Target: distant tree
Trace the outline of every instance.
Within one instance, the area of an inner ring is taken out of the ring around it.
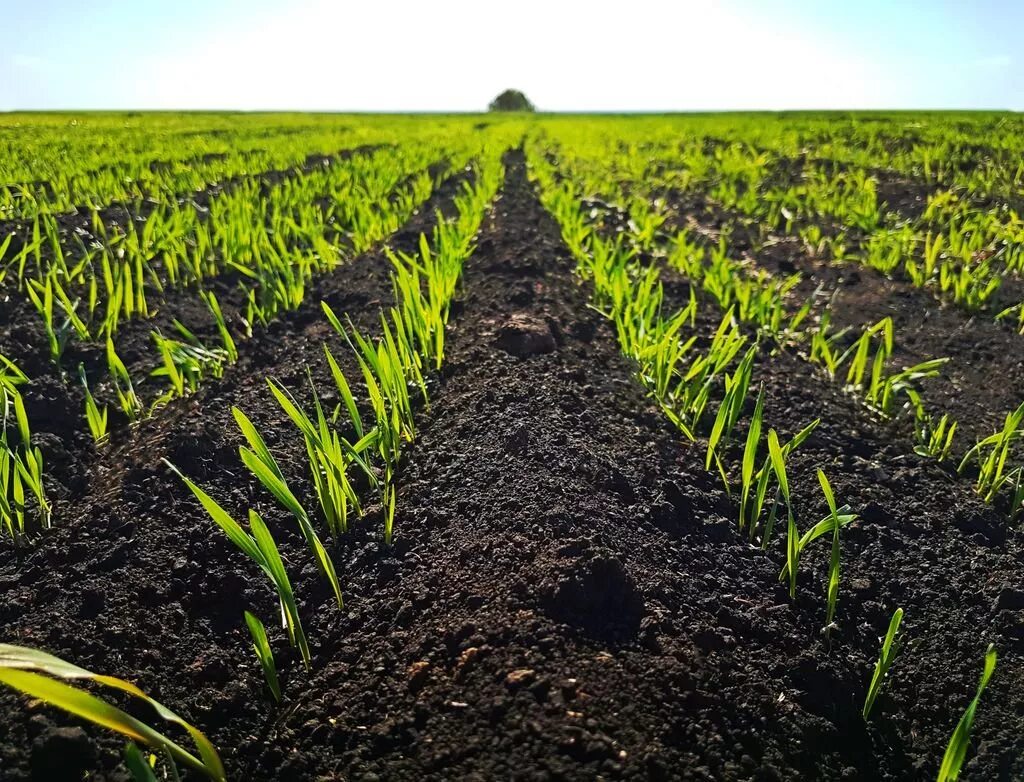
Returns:
[[[536,109],[521,91],[511,89],[507,89],[495,98],[489,105],[489,110],[493,112],[497,111],[512,112],[532,112]]]

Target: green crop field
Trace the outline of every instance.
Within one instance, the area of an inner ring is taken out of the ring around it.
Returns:
[[[1024,545],[1024,118],[997,112],[821,112],[637,115],[493,112],[485,114],[0,113],[0,684],[0,779],[390,780],[395,779],[1024,779]]]

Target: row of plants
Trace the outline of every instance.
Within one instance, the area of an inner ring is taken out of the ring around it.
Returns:
[[[790,293],[800,281],[797,273],[780,280],[749,264],[730,259],[724,230],[715,245],[685,229],[670,237],[658,237],[667,216],[667,204],[654,197],[660,185],[648,182],[646,186],[609,171],[629,171],[631,166],[617,163],[617,158],[635,153],[617,142],[612,147],[598,135],[559,146],[558,162],[565,176],[585,181],[587,194],[602,193],[600,203],[627,216],[628,235],[639,252],[662,254],[668,263],[715,300],[726,311],[731,310],[742,321],[771,336],[777,344],[798,348],[798,354],[820,367],[830,379],[837,381],[883,418],[907,417],[917,453],[944,461],[954,455],[959,459],[957,471],[974,479],[975,490],[982,499],[1005,508],[1012,521],[1024,508],[1024,468],[1013,445],[1020,437],[1021,418],[1015,411],[1008,414],[1003,428],[969,446],[953,447],[958,425],[947,413],[935,413],[927,407],[918,388],[919,382],[940,372],[947,358],[930,359],[908,367],[892,367],[895,338],[891,318],[865,325],[858,331],[833,328],[827,308],[818,318],[810,318],[811,301],[792,301]],[[597,221],[603,217],[601,210],[592,209],[588,215]],[[736,172],[750,169],[735,162]]]
[[[311,281],[318,275],[334,272],[340,264],[389,237],[429,199],[437,182],[418,167],[438,153],[433,147],[411,143],[407,152],[375,157],[313,177],[311,184],[295,179],[277,204],[261,196],[258,207],[273,218],[249,223],[250,213],[226,209],[224,219],[202,221],[217,235],[234,234],[235,242],[223,244],[224,266],[236,272],[245,307],[241,325],[229,323],[215,294],[200,287],[197,293],[205,303],[216,326],[216,340],[202,339],[184,324],[174,319],[172,332],[152,331],[153,352],[147,376],[130,370],[117,350],[114,335],[96,333],[76,315],[78,310],[62,286],[44,286],[29,278],[29,295],[38,298],[52,359],[59,362],[71,338],[100,347],[105,374],[89,377],[81,365],[75,378],[64,374],[65,383],[82,383],[85,425],[97,444],[104,443],[117,423],[136,424],[172,400],[195,392],[206,379],[218,379],[239,356],[238,340],[249,338],[283,313],[298,308],[306,301]],[[41,452],[37,448],[20,457],[24,468],[19,472],[11,460],[10,496],[13,507],[22,508],[25,490],[47,509]],[[450,165],[437,176],[454,176],[469,159],[476,158],[490,141],[477,140],[453,149]],[[3,525],[5,531],[20,538],[47,525],[24,525],[25,513],[19,509],[12,523]],[[303,198],[316,198],[316,210],[302,210]],[[396,273],[405,286],[412,272]],[[50,272],[47,279],[59,279],[58,273]],[[451,241],[445,233],[439,240]],[[201,286],[208,278],[195,280]]]
[[[816,119],[775,123],[759,118],[757,124],[738,121],[724,129],[716,118],[688,122],[684,140],[649,133],[614,123],[572,129],[574,134],[616,146],[622,157],[635,162],[606,161],[609,179],[648,183],[648,192],[692,193],[707,192],[718,205],[753,220],[764,236],[780,231],[802,239],[810,251],[827,258],[862,263],[933,292],[942,301],[1020,323],[1019,302],[996,303],[1004,276],[1021,271],[1024,224],[1009,203],[1017,204],[1016,189],[1008,190],[1001,199],[958,182],[932,191],[921,216],[912,220],[886,208],[877,191],[881,168],[894,162],[881,153],[891,138],[848,160],[844,154],[859,144],[863,134],[878,141],[865,122],[846,125],[832,118],[826,123]],[[900,159],[908,174],[927,152],[916,146],[907,151],[898,145],[889,158]],[[996,166],[985,157],[986,169],[1013,170],[1018,164]]]
[[[22,395],[19,388],[28,382],[28,377],[12,362],[0,356],[0,453],[0,535],[6,534],[17,544],[24,543],[31,532],[48,529],[51,521],[51,507],[45,486],[43,455],[39,447],[33,444],[31,430]]]
[[[64,341],[57,338],[72,333],[83,340],[113,336],[125,319],[149,317],[151,298],[176,288],[203,287],[215,278],[230,275],[244,283],[261,277],[264,265],[297,254],[326,269],[339,262],[337,244],[345,242],[349,231],[361,247],[386,235],[388,195],[408,179],[408,185],[396,192],[394,210],[418,201],[431,182],[425,171],[437,153],[428,146],[414,143],[394,153],[367,157],[357,155],[341,163],[287,179],[268,189],[253,181],[220,193],[201,211],[191,204],[176,204],[150,211],[139,229],[134,221],[106,225],[94,212],[91,243],[75,234],[76,251],[64,253],[59,224],[52,219],[33,222],[19,252],[9,260],[8,283],[23,291],[45,322],[55,362]]]
[[[915,383],[938,372],[946,359],[934,359],[909,368],[892,368],[893,328],[891,320],[865,326],[858,339],[850,340],[849,330],[833,332],[827,310],[817,319],[811,317],[812,301],[793,301],[791,293],[801,280],[799,272],[780,278],[731,257],[725,231],[719,233],[717,243],[686,228],[667,234],[660,229],[666,218],[664,202],[653,201],[631,181],[601,173],[601,146],[594,146],[588,160],[578,152],[583,146],[577,143],[573,157],[559,161],[564,178],[580,180],[588,193],[601,192],[609,207],[629,217],[622,235],[636,252],[659,258],[717,303],[723,312],[731,312],[742,323],[771,338],[779,347],[798,348],[810,346],[802,352],[812,363],[820,364],[831,379],[836,379],[845,367],[846,387],[880,415],[890,418],[909,402],[920,419],[931,420],[915,388]],[[607,225],[606,215],[591,209],[589,220],[595,226]],[[869,350],[876,339],[878,344],[869,368]]]
[[[335,271],[343,262],[379,242],[403,224],[434,192],[434,182],[423,172],[395,192],[362,191],[357,209],[362,218],[349,224],[330,223],[330,230],[338,233],[314,235],[315,224],[305,224],[306,236],[320,251],[311,251],[298,239],[290,247],[281,233],[261,228],[251,231],[245,240],[250,254],[245,274],[239,277],[238,285],[246,303],[240,330],[227,322],[216,295],[201,288],[197,294],[203,299],[217,328],[218,343],[205,343],[181,322],[174,321],[174,334],[152,331],[155,357],[150,375],[162,388],[144,405],[143,396],[117,352],[112,335],[106,335],[107,377],[92,382],[103,401],[97,402],[83,372],[81,376],[85,388],[86,420],[97,443],[107,436],[107,406],[113,404],[122,419],[134,423],[171,400],[194,392],[205,378],[218,379],[238,357],[237,338],[249,338],[285,312],[297,309],[306,300],[310,284],[317,276]],[[91,337],[85,328],[78,336],[87,342]],[[51,347],[56,341],[63,348],[67,343],[51,338]],[[328,223],[319,223],[320,231],[326,232]],[[235,268],[242,268],[241,262],[231,262]]]
[[[499,151],[490,150],[476,166],[474,177],[454,200],[456,214],[448,219],[440,214],[432,236],[421,234],[418,254],[390,253],[395,304],[381,314],[379,338],[362,335],[323,303],[324,315],[351,352],[348,361],[339,361],[328,343],[322,349],[340,402],[330,411],[309,374],[311,410],[278,381],[268,377],[269,392],[291,423],[306,455],[309,481],[316,495],[316,511],[307,511],[303,491],[293,488],[259,430],[240,408],[231,409],[245,444],[239,448],[239,458],[250,474],[293,518],[321,577],[328,583],[336,606],[343,608],[341,581],[318,527],[325,528],[332,541],[346,533],[352,520],[366,514],[371,501],[379,507],[384,545],[392,543],[396,511],[398,466],[405,448],[415,437],[414,411],[428,402],[429,371],[440,368],[444,357],[444,333],[465,260],[473,253],[475,236],[504,176]],[[0,646],[0,681],[21,692],[127,736],[125,762],[136,780],[152,780],[160,767],[177,779],[179,764],[221,781],[226,776],[214,747],[201,732],[124,680],[93,674],[40,651],[16,646]],[[312,671],[313,657],[286,562],[267,522],[251,507],[244,526],[200,486],[169,463],[225,536],[264,573],[279,604],[282,633],[298,652],[306,672]],[[62,680],[88,679],[125,691],[150,703],[161,717],[186,729],[196,745],[199,758],[155,729],[87,691],[64,684]],[[270,696],[278,703],[285,699],[268,628],[253,611],[242,613]],[[156,752],[145,758],[139,744]],[[355,367],[347,376],[341,365]]]
[[[538,184],[541,200],[560,225],[563,239],[576,259],[580,275],[593,285],[594,306],[614,323],[621,351],[635,363],[637,377],[673,425],[691,442],[706,438],[706,469],[715,469],[731,497],[736,481],[730,477],[724,456],[730,443],[743,443],[738,524],[741,530],[766,548],[771,542],[778,511],[787,509],[787,568],[784,575],[794,598],[801,539],[788,498],[787,459],[812,432],[819,422],[814,420],[783,444],[774,429],[764,426],[763,391],[758,391],[745,436],[738,429],[752,396],[751,379],[762,342],[756,337],[751,344],[732,308],[724,313],[711,335],[697,333],[698,303],[692,286],[687,304],[673,314],[665,313],[664,287],[659,263],[645,262],[620,233],[615,239],[603,236],[591,226],[577,185],[571,180],[557,178],[554,166],[538,155],[536,146],[530,150],[531,175]],[[840,520],[852,521],[854,517],[844,505]],[[821,530],[826,530],[835,520],[830,517],[822,521]],[[769,488],[774,488],[775,502],[768,502]],[[807,544],[822,533],[807,538]]]
[[[367,145],[399,144],[418,134],[420,122],[404,117],[354,118],[335,115],[156,115],[132,117],[91,113],[77,116],[23,115],[0,120],[0,221],[31,221],[38,217],[148,202],[173,203],[228,181],[260,179],[265,172],[284,172],[304,166],[310,158]],[[455,130],[463,123],[455,119],[433,124],[443,130]]]
[[[900,398],[912,413],[917,452],[943,461],[952,455],[954,439],[958,424],[948,414],[934,415],[926,409],[915,386],[917,382],[938,372],[947,359],[932,359],[887,375],[884,368],[893,351],[893,328],[891,318],[865,326],[857,339],[842,350],[835,349],[846,337],[846,330],[832,331],[827,311],[811,335],[809,359],[823,365],[830,377],[836,378],[846,363],[845,386],[862,392],[868,403],[884,416],[891,417],[898,407],[895,403]],[[962,259],[978,257],[979,248],[970,241],[979,234],[971,228],[963,237],[955,235],[955,225],[949,230],[950,242],[944,242],[941,235],[925,234],[923,258],[914,261],[914,245],[921,240],[908,225],[885,233],[885,237],[901,236],[902,248],[894,251],[884,241],[869,245],[873,254],[869,264],[887,273],[902,259],[908,274],[922,287],[930,280],[939,280],[940,289],[953,291],[954,300],[972,310],[981,308],[999,286],[983,267],[989,263],[987,258],[973,268],[982,270],[977,276],[970,271],[970,263],[956,264],[939,258],[944,248],[953,247],[955,256]],[[1002,428],[966,449],[960,449],[959,473],[973,476],[975,490],[986,503],[1000,503],[1013,521],[1024,509],[1024,466],[1013,444],[1022,436],[1023,412],[1019,409],[1007,414]],[[1021,311],[1018,305],[998,314],[997,318]],[[873,351],[869,373],[867,357]],[[831,185],[824,183],[821,190],[828,191]]]
[[[776,430],[766,425],[763,387],[756,393],[745,436],[739,429],[752,396],[751,379],[760,348],[759,341],[749,346],[738,326],[734,307],[729,308],[711,337],[696,332],[697,300],[692,287],[688,303],[675,313],[664,314],[664,291],[657,262],[643,261],[640,250],[652,244],[641,228],[634,236],[623,231],[613,238],[603,236],[592,226],[581,188],[568,178],[560,178],[541,145],[531,148],[531,174],[537,183],[543,203],[559,224],[564,241],[575,256],[580,274],[593,285],[594,306],[613,322],[622,352],[635,362],[636,376],[667,417],[690,443],[706,442],[705,469],[717,471],[729,496],[738,488],[738,528],[765,549],[771,541],[776,523],[785,525],[785,561],[778,578],[786,584],[791,598],[796,598],[798,568],[810,544],[823,537],[831,540],[823,633],[828,640],[835,628],[840,584],[840,530],[858,518],[848,505],[838,506],[826,474],[819,468],[817,476],[829,514],[802,531],[799,527],[787,467],[789,457],[819,424],[816,419],[784,443]],[[956,779],[966,758],[975,711],[995,667],[996,652],[989,648],[979,689],[950,738],[937,778],[942,781]],[[896,657],[902,611],[896,610],[866,692],[862,712],[865,720],[870,719],[880,689]],[[882,406],[906,376],[880,388],[864,385],[870,340],[877,335],[891,342],[891,322],[869,329],[851,354],[851,366],[862,387]],[[731,440],[740,454],[738,483],[730,473],[727,454]],[[777,323],[777,318],[765,317],[762,327],[767,333]],[[875,366],[884,366],[884,354],[875,360]]]

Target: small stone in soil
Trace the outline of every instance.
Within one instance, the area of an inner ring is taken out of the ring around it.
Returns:
[[[535,679],[535,671],[532,669],[517,669],[507,674],[506,679],[506,685],[510,687],[516,687],[528,684]]]

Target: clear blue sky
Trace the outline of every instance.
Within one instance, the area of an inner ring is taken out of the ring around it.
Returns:
[[[845,0],[723,0],[719,2],[528,0],[501,4],[464,0],[167,0],[97,0],[84,4],[67,0],[0,0],[4,45],[0,53],[0,110],[82,108],[191,108],[349,110],[479,110],[503,87],[519,87],[543,110],[677,110],[767,108],[1024,108],[1024,0]]]

